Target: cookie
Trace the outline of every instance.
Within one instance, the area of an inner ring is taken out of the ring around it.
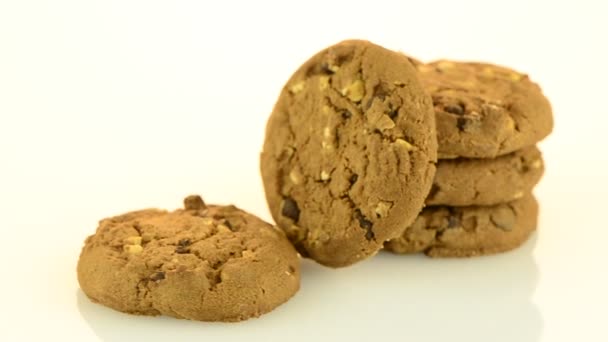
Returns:
[[[522,198],[508,203],[491,206],[453,207],[442,206],[425,208],[413,224],[405,230],[402,236],[387,242],[385,246],[388,251],[401,254],[422,252],[432,257],[465,257],[498,253],[513,249],[524,243],[532,232],[536,229],[538,212],[538,205],[532,194],[527,194]]]
[[[78,279],[83,292],[92,300],[114,309],[132,314],[149,315],[162,314],[179,318],[207,321],[237,321],[255,317],[270,311],[293,296],[299,288],[300,274],[299,257],[281,230],[233,206],[206,205],[198,195],[185,198],[185,209],[171,212],[153,209],[132,212],[100,221],[96,233],[86,239],[77,267]]]
[[[340,43],[323,50],[304,63],[289,80],[283,89],[267,124],[265,140],[261,157],[261,171],[267,200],[273,217],[302,255],[313,259],[322,264],[333,267],[347,266],[376,253],[387,239],[398,236],[403,228],[403,222],[413,222],[423,204],[435,173],[436,139],[434,116],[430,97],[425,93],[417,78],[417,73],[406,57],[368,42],[352,40]]]
[[[426,90],[431,94],[436,115],[439,158],[467,157],[472,158],[494,158],[537,143],[549,134],[554,126],[551,107],[538,85],[534,83],[525,75],[510,69],[489,64],[456,62],[443,60],[427,64],[423,64],[412,59],[420,73],[420,78]]]
[[[533,188],[540,180],[544,172],[544,165],[540,151],[534,146],[492,159],[470,159],[460,158],[452,160],[440,160],[437,164],[437,169],[432,188],[426,200],[426,205],[442,205],[459,206],[482,205],[493,205],[510,201],[521,198],[527,193],[531,192]]]

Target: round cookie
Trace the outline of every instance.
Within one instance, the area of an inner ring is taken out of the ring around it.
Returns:
[[[538,205],[532,194],[528,194],[522,198],[508,203],[490,206],[452,207],[426,207],[413,224],[407,228],[401,237],[388,241],[385,245],[386,249],[392,252],[401,254],[423,252],[430,257],[465,257],[498,253],[513,249],[524,243],[532,232],[536,229],[538,212]]]
[[[546,137],[552,131],[553,125],[552,109],[548,101],[543,95],[539,86],[531,81],[528,76],[506,68],[484,63],[468,63],[443,60],[427,64],[415,63],[420,73],[420,78],[426,90],[432,97],[436,115],[439,159],[459,157],[478,158],[494,158],[534,144]]]
[[[267,124],[265,141],[261,158],[261,171],[269,208],[276,222],[286,233],[301,254],[327,266],[338,267],[350,265],[377,252],[386,240],[398,236],[403,228],[403,222],[411,223],[419,212],[429,191],[435,170],[436,152],[436,138],[434,118],[430,97],[425,93],[417,78],[417,73],[406,57],[365,41],[345,41],[321,51],[302,65],[289,80],[282,91]]]
[[[460,158],[452,160],[440,160],[437,164],[437,169],[431,190],[426,200],[426,205],[448,205],[452,206],[493,205],[507,202],[524,197],[525,193],[530,193],[534,187],[540,180],[544,172],[544,165],[540,151],[534,146],[492,159],[468,159]]]
[[[145,315],[157,315],[162,314],[179,318],[207,321],[237,321],[255,317],[270,311],[293,296],[299,288],[300,274],[300,258],[281,230],[233,206],[206,206],[198,195],[185,198],[185,209],[172,212],[153,209],[132,212],[100,221],[96,233],[86,239],[77,267],[78,279],[83,292],[93,301],[123,312]]]

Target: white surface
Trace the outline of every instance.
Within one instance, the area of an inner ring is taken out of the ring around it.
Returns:
[[[606,209],[608,164],[606,137],[608,118],[607,91],[606,10],[601,1],[580,1],[567,5],[559,1],[511,1],[492,5],[490,1],[390,3],[378,1],[323,4],[306,1],[276,4],[188,1],[43,1],[0,1],[0,212],[2,281],[0,285],[0,341],[38,340],[123,341],[191,340],[254,341],[289,340],[368,341],[389,338],[411,341],[607,341],[607,249],[608,229]],[[384,254],[355,266],[334,271],[305,261],[301,290],[290,302],[262,318],[238,324],[210,324],[169,319],[132,317],[90,303],[79,290],[74,270],[83,239],[94,231],[98,218],[148,206],[176,208],[185,194],[201,193],[208,202],[233,203],[269,219],[258,171],[258,158],[266,119],[283,84],[295,68],[318,49],[350,37],[365,38],[427,60],[440,57],[492,61],[524,71],[541,84],[554,106],[556,125],[553,135],[542,144],[548,171],[537,191],[542,209],[539,232],[525,247],[508,254],[467,260],[432,260],[419,256],[402,257]]]

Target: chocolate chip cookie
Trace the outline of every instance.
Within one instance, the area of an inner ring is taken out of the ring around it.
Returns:
[[[521,198],[527,193],[531,192],[533,188],[540,180],[544,171],[544,165],[540,151],[534,146],[516,151],[506,155],[491,159],[469,159],[461,158],[450,160],[442,159],[437,164],[437,170],[430,193],[426,200],[426,205],[442,205],[459,206],[482,205],[493,205],[510,201]]]
[[[401,237],[388,241],[385,245],[386,249],[395,253],[411,253],[422,252],[432,257],[464,257],[491,254],[507,251],[515,248],[524,243],[532,232],[536,229],[538,210],[538,205],[532,194],[527,194],[522,198],[508,203],[491,206],[453,207],[442,206],[425,208],[413,224],[405,230]]]
[[[386,240],[398,236],[404,227],[403,222],[411,223],[421,209],[435,173],[436,139],[434,116],[431,100],[418,81],[417,73],[406,57],[368,42],[352,40],[340,43],[323,50],[304,63],[289,80],[282,91],[267,124],[265,141],[261,158],[261,170],[268,204],[275,221],[286,233],[301,254],[327,266],[338,267],[350,265],[377,252]]]
[[[293,296],[299,288],[300,274],[299,257],[281,230],[233,206],[206,205],[198,195],[185,198],[185,209],[171,212],[153,209],[138,211],[102,220],[95,234],[86,239],[77,268],[79,283],[85,294],[92,300],[117,310],[133,314],[150,315],[162,314],[179,318],[208,321],[237,321],[255,317],[270,311]]]
[[[427,92],[431,94],[436,115],[439,158],[467,157],[472,158],[494,158],[537,143],[549,134],[554,126],[551,107],[548,101],[543,95],[539,86],[531,81],[528,76],[507,68],[483,63],[468,63],[443,60],[427,64],[414,61],[420,73],[420,78]]]

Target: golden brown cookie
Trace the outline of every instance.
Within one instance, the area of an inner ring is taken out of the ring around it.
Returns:
[[[443,60],[426,64],[421,63],[412,59],[420,73],[420,78],[426,90],[432,97],[436,115],[439,158],[467,157],[472,158],[494,158],[537,143],[549,134],[553,127],[553,119],[551,107],[538,85],[532,82],[526,75],[507,68],[483,63],[468,63]]]
[[[538,212],[538,205],[534,197],[530,194],[526,194],[523,198],[508,203],[491,206],[453,207],[426,207],[413,224],[405,230],[401,237],[389,241],[384,245],[388,251],[401,254],[422,252],[432,257],[463,257],[492,254],[507,251],[517,247],[524,243],[532,232],[536,229]]]
[[[284,87],[267,124],[265,141],[261,158],[261,170],[269,208],[277,224],[286,231],[288,236],[301,254],[327,266],[338,267],[350,265],[377,252],[386,240],[397,236],[403,228],[403,222],[411,223],[419,212],[429,191],[435,170],[436,152],[436,139],[434,117],[430,98],[423,90],[418,80],[416,71],[404,56],[368,42],[352,40],[343,42],[325,49],[308,60],[297,70]]]
[[[293,296],[299,288],[300,274],[300,259],[281,230],[233,206],[205,205],[200,196],[191,196],[185,199],[185,209],[171,212],[153,209],[138,211],[102,220],[95,234],[86,239],[78,264],[78,280],[83,291],[92,300],[117,310],[133,314],[150,315],[162,314],[179,318],[207,321],[237,321],[255,317],[270,311]]]
[[[533,188],[540,180],[544,171],[544,165],[540,151],[534,146],[516,151],[506,155],[491,159],[469,159],[461,158],[450,160],[442,159],[437,164],[437,170],[431,190],[426,200],[426,205],[442,205],[459,206],[482,205],[493,205],[518,199],[531,192]]]

